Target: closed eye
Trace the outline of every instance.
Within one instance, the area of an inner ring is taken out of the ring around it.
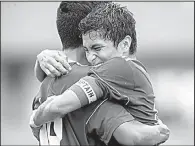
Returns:
[[[97,47],[93,47],[92,49],[95,51],[99,51],[105,46],[101,46]]]
[[[89,52],[88,48],[85,47],[83,48],[85,52]]]

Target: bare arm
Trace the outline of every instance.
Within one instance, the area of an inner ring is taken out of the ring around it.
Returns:
[[[35,125],[39,126],[43,124],[48,122],[53,121],[57,118],[62,117],[66,114],[80,108],[97,100],[98,98],[103,97],[103,92],[99,86],[95,83],[95,79],[92,77],[86,76],[75,84],[70,87],[70,88],[60,95],[56,96],[49,97],[45,102],[40,105],[36,112],[33,120],[34,120]]]
[[[49,97],[44,103],[40,105],[35,114],[33,120],[35,125],[39,126],[43,125],[43,124],[48,122],[53,121],[57,118],[62,117],[66,114],[77,109],[81,107],[80,101],[79,100],[71,90],[66,90],[62,95]],[[63,97],[66,96],[65,98]]]

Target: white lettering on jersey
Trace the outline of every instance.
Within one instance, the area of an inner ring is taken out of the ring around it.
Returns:
[[[85,79],[81,79],[75,84],[78,86],[83,90],[88,99],[90,105],[91,101],[92,102],[96,101],[97,99],[96,95],[94,91],[87,81],[83,80]]]
[[[47,128],[48,135],[48,137],[49,145],[53,146],[51,145],[60,145],[60,139],[56,136],[51,136],[50,134],[51,126],[51,122],[46,124],[48,124],[48,130]],[[54,131],[55,131],[55,130],[54,129]]]
[[[46,126],[47,128],[47,124],[45,124],[41,127],[39,135],[40,140],[40,144],[41,146],[44,145],[49,145],[48,132]]]
[[[57,118],[54,122],[54,130],[56,134],[56,136],[51,136],[50,133],[51,122],[44,124],[40,130],[40,136],[39,134],[40,140],[40,144],[41,146],[44,145],[60,145],[60,141],[62,140],[62,120],[61,118]]]

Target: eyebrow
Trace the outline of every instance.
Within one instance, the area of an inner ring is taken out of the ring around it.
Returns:
[[[92,49],[96,47],[103,47],[105,45],[99,44],[95,44],[89,47]]]

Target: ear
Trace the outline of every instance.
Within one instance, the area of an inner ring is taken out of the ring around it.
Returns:
[[[128,34],[122,41],[119,42],[121,43],[119,43],[117,48],[119,53],[122,55],[129,54],[129,50],[131,45],[131,38]]]

